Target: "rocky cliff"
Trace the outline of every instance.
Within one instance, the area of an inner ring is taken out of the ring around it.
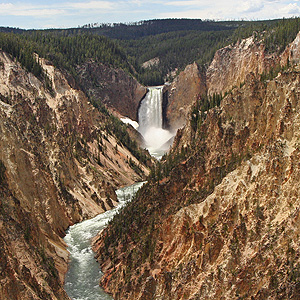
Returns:
[[[271,54],[267,53],[263,43],[253,35],[252,37],[239,41],[234,45],[230,45],[217,51],[212,62],[207,70],[207,85],[209,94],[218,93],[223,93],[245,81],[247,74],[252,73],[256,75],[261,74],[264,72],[269,72],[279,61],[279,57],[273,53]]]
[[[120,186],[129,184],[142,179],[148,171],[116,137],[110,125],[111,120],[92,106],[83,92],[71,87],[65,77],[47,61],[39,59],[51,82],[52,88],[47,90],[43,82],[23,69],[4,52],[0,52],[0,218],[0,299],[69,299],[63,289],[63,280],[67,267],[68,255],[65,244],[62,239],[65,231],[69,225],[95,215],[113,207],[117,201],[114,189]]]
[[[140,102],[147,92],[147,88],[141,85],[137,80],[121,69],[115,69],[108,67],[103,64],[90,61],[82,65],[77,67],[79,82],[83,89],[89,96],[92,99],[101,99],[102,103],[106,104],[112,111],[114,111],[133,120],[137,121],[137,115]]]
[[[194,299],[299,299],[300,288],[299,199],[299,175],[300,151],[299,147],[300,99],[300,69],[298,65],[288,71],[280,73],[275,79],[267,81],[257,79],[253,74],[247,75],[244,86],[235,89],[221,101],[221,105],[203,114],[198,112],[196,126],[190,121],[177,135],[173,149],[165,160],[152,173],[152,179],[141,190],[136,200],[124,210],[122,219],[117,218],[95,242],[98,258],[105,272],[100,284],[117,299]]]
[[[165,108],[166,113],[164,117],[167,121],[167,125],[171,130],[175,130],[185,125],[188,113],[192,105],[196,100],[199,95],[206,93],[206,84],[205,73],[199,70],[199,66],[195,63],[186,67],[184,71],[180,72],[179,74],[170,85],[165,87],[164,91],[166,107]]]
[[[184,125],[188,117],[188,113],[191,106],[200,95],[208,93],[208,95],[219,94],[223,95],[230,90],[243,84],[247,79],[248,74],[252,73],[256,76],[272,72],[276,75],[282,66],[299,62],[300,57],[299,48],[300,34],[298,34],[294,41],[288,46],[283,53],[269,53],[266,49],[262,39],[257,33],[252,36],[239,41],[235,44],[225,47],[217,51],[211,63],[206,70],[199,72],[199,68],[196,63],[188,66],[179,75],[166,91],[166,97],[168,100],[166,107],[166,119],[172,129],[176,129]]]

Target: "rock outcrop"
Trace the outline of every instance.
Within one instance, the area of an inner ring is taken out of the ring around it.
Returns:
[[[117,200],[114,190],[120,186],[127,185],[142,179],[147,172],[147,168],[140,164],[127,148],[120,144],[114,134],[106,130],[107,118],[91,105],[82,91],[72,88],[64,76],[49,63],[41,58],[40,61],[52,82],[52,87],[50,91],[45,88],[43,82],[23,69],[5,53],[0,51],[0,210],[0,299],[69,299],[63,289],[64,275],[67,269],[68,253],[62,238],[67,227],[86,218],[92,217],[114,206]]]
[[[113,111],[115,111],[124,116],[128,117],[133,120],[137,121],[138,108],[141,100],[147,92],[147,88],[140,84],[138,81],[123,70],[110,68],[100,63],[90,61],[77,68],[80,85],[90,98],[99,99],[108,107]]]
[[[105,272],[101,285],[117,299],[173,299],[299,299],[300,288],[299,199],[299,174],[300,152],[299,146],[300,102],[300,66],[294,66],[294,70],[280,73],[274,80],[262,81],[249,74],[242,88],[236,88],[221,102],[221,106],[208,111],[196,129],[188,122],[184,129],[178,132],[173,149],[148,184],[142,188],[138,197],[123,213],[127,222],[123,224],[122,235],[118,235],[117,220],[106,229],[94,245],[98,252],[98,259]]]
[[[282,60],[280,61],[281,65],[285,65],[291,63],[292,65],[295,64],[299,63],[300,59],[300,46],[299,48],[300,42],[300,32],[299,32],[294,41],[286,47],[285,51],[282,54],[280,58]]]
[[[199,66],[195,63],[187,66],[184,71],[180,72],[179,74],[170,85],[165,87],[164,93],[165,101],[167,104],[165,108],[166,113],[164,118],[168,121],[166,127],[170,128],[173,131],[185,125],[191,106],[196,100],[199,95],[206,93],[206,83],[205,76],[204,72],[199,70]]]
[[[254,35],[250,38],[239,41],[234,45],[230,45],[217,51],[212,62],[206,71],[208,93],[212,95],[214,93],[222,93],[223,94],[246,80],[246,76],[250,73],[257,75],[265,72],[269,72],[279,61],[278,55],[266,53],[264,45],[261,41],[257,41]]]

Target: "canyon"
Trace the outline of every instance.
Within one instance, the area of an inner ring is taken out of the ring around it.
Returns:
[[[47,89],[42,81],[26,71],[6,53],[0,51],[0,158],[1,162],[0,203],[0,250],[1,254],[0,273],[0,299],[69,299],[63,287],[64,277],[67,270],[68,260],[67,246],[62,239],[67,228],[71,225],[110,209],[117,204],[116,188],[128,185],[138,181],[142,181],[149,172],[148,167],[144,165],[120,142],[112,131],[110,119],[92,106],[83,92],[69,84],[64,75],[49,62],[41,58],[37,58],[51,80],[52,88]]]
[[[136,146],[144,143],[141,135],[130,126],[123,125],[115,116],[138,121],[138,111],[147,92],[153,90],[142,85],[131,75],[122,70],[91,60],[76,66],[77,79],[56,67],[49,61],[34,55],[44,71],[46,78],[35,77],[8,54],[0,50],[0,300],[21,299],[70,299],[63,287],[69,256],[64,238],[67,227],[110,210],[118,204],[115,189],[148,179],[135,198],[93,239],[93,249],[104,273],[100,285],[115,299],[165,300],[190,299],[299,299],[300,287],[299,162],[300,88],[300,35],[281,53],[267,51],[259,33],[217,51],[210,65],[206,68],[194,63],[187,66],[172,82],[161,87],[162,101],[162,127],[176,133],[172,148],[157,162],[146,151]],[[204,109],[202,104],[215,95],[221,95],[221,102]]]
[[[299,121],[300,69],[298,64],[299,34],[280,56],[273,55],[273,63],[264,55],[251,54],[253,49],[263,49],[253,44],[252,38],[239,42],[235,47],[242,47],[245,55],[241,57],[236,54],[231,57],[228,53],[232,47],[219,50],[213,62],[214,73],[206,73],[206,88],[212,92],[228,90],[219,106],[203,112],[199,109],[194,109],[184,127],[178,131],[171,150],[151,174],[147,185],[142,188],[137,198],[124,209],[121,218],[116,218],[95,241],[94,248],[104,273],[100,285],[116,299],[192,299],[299,299],[300,287],[299,224]],[[282,62],[281,71],[270,79],[263,79],[261,71]],[[262,57],[261,70],[249,57]],[[226,72],[216,66],[216,60],[226,66]],[[201,96],[193,95],[196,100],[201,104]],[[232,82],[231,75],[235,74],[236,81]],[[238,68],[236,57],[243,69]],[[215,79],[223,75],[224,81]],[[243,67],[247,61],[250,67]],[[285,69],[284,62],[288,64]],[[207,70],[212,72],[212,67]]]

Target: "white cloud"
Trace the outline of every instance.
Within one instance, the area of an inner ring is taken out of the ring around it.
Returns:
[[[1,12],[3,10],[9,10],[13,8],[15,6],[11,3],[0,3],[0,8]]]
[[[295,3],[290,3],[290,4],[284,7],[283,7],[281,11],[285,14],[292,15],[298,15],[300,12],[300,7]]]
[[[30,4],[24,5],[9,3],[0,3],[0,15],[5,16],[18,16],[46,17],[60,15],[79,15],[84,10],[91,10],[94,14],[96,10],[101,12],[110,11],[115,9],[113,3],[108,1],[90,1],[88,2],[83,2],[75,3],[67,2],[59,4],[31,5]]]
[[[113,9],[114,7],[115,6],[111,3],[113,2],[105,1],[90,1],[88,2],[70,3],[65,4],[64,7],[74,9]]]
[[[136,5],[140,7],[145,3],[141,0],[132,0],[128,3],[134,4],[132,5]]]
[[[243,13],[251,13],[260,11],[264,8],[264,4],[263,1],[245,1],[241,3],[241,10],[239,10]]]
[[[17,10],[13,12],[10,13],[11,15],[16,16],[30,16],[34,17],[49,16],[59,15],[63,15],[65,12],[64,10],[54,9],[26,9],[22,10]]]
[[[300,0],[296,0],[298,3],[293,0],[291,4],[289,0],[284,1],[280,0],[249,0],[245,1],[227,0],[229,1],[219,0],[212,1],[206,0],[196,1],[192,0],[184,1],[176,0],[165,3],[166,7],[174,6],[174,8],[164,12],[159,13],[158,18],[195,18],[221,20],[257,20],[272,19],[295,16],[300,14],[300,6],[298,5]],[[194,4],[194,7],[189,6]]]
[[[10,3],[4,4],[6,3],[1,3],[0,6],[0,15],[5,16],[34,16],[32,17],[41,16],[47,16],[60,15],[65,13],[66,12],[62,9],[57,9],[43,6],[39,6],[23,5],[18,5]]]
[[[174,6],[195,6],[199,7],[203,6],[204,3],[203,2],[205,1],[190,0],[186,1],[172,1],[164,3],[167,5]]]

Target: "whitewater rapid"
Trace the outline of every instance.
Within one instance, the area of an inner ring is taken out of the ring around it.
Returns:
[[[156,157],[159,157],[167,151],[170,145],[170,141],[174,135],[174,134],[167,130],[163,129],[163,117],[162,110],[163,90],[163,86],[159,86],[155,87],[148,87],[148,92],[145,97],[142,101],[139,110],[138,114],[139,124],[138,130],[142,135],[144,139],[145,143],[145,147],[149,150],[150,154]]]
[[[130,201],[137,191],[144,183],[138,183],[131,186],[119,189],[116,192],[120,204],[116,208],[99,215],[94,218],[74,225],[69,228],[65,237],[64,240],[67,243],[70,254],[70,259],[69,268],[65,280],[65,289],[69,297],[73,300],[112,300],[113,298],[102,290],[99,285],[99,281],[102,275],[99,265],[94,257],[95,254],[92,250],[91,243],[91,239],[97,235],[97,233],[106,227],[108,222],[120,209],[126,202]]]

